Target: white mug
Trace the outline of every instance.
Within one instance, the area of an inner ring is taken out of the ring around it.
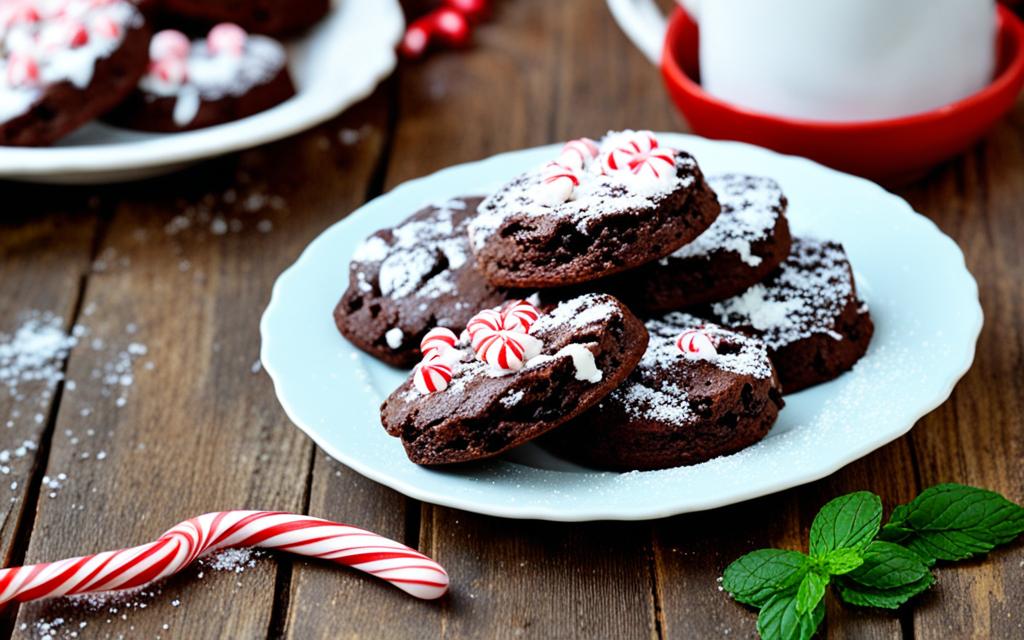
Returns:
[[[829,121],[860,121],[899,117],[938,108],[979,91],[991,80],[995,68],[996,0],[678,0],[699,24],[701,85],[708,93],[734,104],[765,113],[789,117]],[[659,62],[665,24],[651,0],[607,0],[611,10],[629,36],[651,58]]]

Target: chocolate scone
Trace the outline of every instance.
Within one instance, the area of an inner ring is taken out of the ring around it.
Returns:
[[[723,324],[759,335],[768,346],[771,357],[778,371],[785,392],[790,393],[833,379],[853,366],[866,351],[873,333],[873,325],[866,303],[858,298],[852,270],[842,246],[838,243],[798,237],[794,238],[790,255],[765,281],[751,287],[742,294],[709,306],[711,315]]]
[[[166,30],[154,34],[149,50],[149,67],[136,88],[119,106],[104,118],[111,123],[128,128],[156,132],[172,132],[194,130],[243,118],[261,112],[290,98],[295,92],[287,67],[287,57],[283,45],[269,37],[246,34],[238,25],[222,24],[214,28],[206,38],[189,42],[186,36],[178,31]]]
[[[636,267],[667,255],[699,236],[719,216],[719,204],[691,154],[661,146],[652,133],[627,131],[608,134],[599,144],[587,139],[570,141],[557,160],[519,175],[485,200],[468,229],[477,263],[486,278],[495,285],[534,288],[556,287],[587,282]]]
[[[715,192],[722,209],[720,215],[711,226],[693,241],[667,256],[640,268],[609,279],[608,290],[625,300],[632,309],[650,314],[682,309],[723,299],[738,294],[767,277],[789,254],[791,239],[786,216],[787,200],[776,181],[767,178],[736,174],[708,177],[708,183]]]
[[[221,22],[233,22],[252,32],[273,35],[285,35],[309,27],[324,17],[330,7],[330,0],[156,0],[161,10],[176,17],[208,25]]]
[[[472,342],[483,355],[477,357],[467,335],[440,357],[447,368],[444,389],[426,393],[415,384],[419,369],[384,402],[381,409],[382,422],[388,433],[401,439],[409,459],[418,464],[437,465],[488,458],[534,439],[585,411],[620,384],[638,363],[647,346],[648,337],[643,325],[619,300],[605,294],[586,294],[545,308],[526,334],[502,334],[492,338],[496,341],[511,340],[510,353],[521,360],[521,369],[506,370],[494,365],[503,363],[504,351],[494,360],[492,347],[505,348],[500,344],[480,344],[475,335]],[[439,360],[426,360],[420,367],[437,366]]]
[[[131,92],[145,70],[149,31],[141,12],[128,0],[112,0],[100,3],[89,0],[69,0],[65,3],[41,2],[0,3],[0,145],[23,146],[42,146],[49,145],[115,106]]]
[[[651,341],[640,363],[626,381],[586,413],[542,439],[543,444],[564,457],[594,467],[623,471],[660,469],[693,464],[738,451],[762,439],[774,423],[782,406],[781,387],[763,341],[723,328],[687,314],[676,312],[646,322]]]
[[[437,325],[460,331],[478,310],[496,306],[515,296],[515,292],[490,285],[474,267],[465,228],[482,198],[468,197],[425,208],[394,227],[377,231],[358,247],[349,266],[349,286],[334,311],[334,319],[341,333],[360,349],[392,365],[411,368],[420,358],[419,343],[426,332]]]

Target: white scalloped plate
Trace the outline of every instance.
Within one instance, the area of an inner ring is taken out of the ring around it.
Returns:
[[[271,142],[310,128],[335,116],[370,94],[380,81],[392,72],[396,64],[395,48],[404,30],[404,17],[397,0],[337,0],[328,15],[299,39],[288,42],[289,67],[297,88],[296,96],[270,109],[243,119],[194,131],[168,134],[146,133],[121,129],[98,122],[90,123],[53,146],[42,148],[0,147],[0,178],[63,184],[94,184],[138,179],[169,172],[200,160]]]
[[[330,314],[347,284],[347,265],[356,245],[376,228],[392,225],[427,203],[489,190],[519,171],[555,156],[558,146],[518,151],[451,168],[404,184],[369,203],[322,233],[278,280],[261,323],[262,362],[273,379],[279,399],[290,418],[329,454],[369,478],[419,500],[496,516],[567,521],[648,519],[717,507],[772,493],[821,478],[906,433],[917,420],[943,402],[972,362],[983,319],[976,285],[956,244],[900,198],[867,181],[806,160],[739,143],[714,141],[678,134],[660,134],[667,144],[693,152],[706,173],[736,171],[771,176],[780,182],[790,201],[789,219],[795,232],[837,239],[845,245],[857,275],[859,289],[871,308],[877,331],[866,355],[852,371],[829,383],[791,395],[774,428],[763,441],[739,453],[693,466],[653,472],[609,473],[573,466],[529,445],[495,461],[464,469],[428,469],[409,463],[398,440],[387,436],[379,424],[378,408],[382,400],[407,374],[373,360],[338,335]]]

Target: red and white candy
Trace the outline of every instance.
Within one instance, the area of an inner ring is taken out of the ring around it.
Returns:
[[[205,514],[178,524],[155,541],[139,546],[53,562],[0,570],[0,604],[87,593],[133,589],[176,573],[204,554],[231,547],[254,547],[276,549],[352,567],[389,582],[412,596],[423,599],[437,599],[447,591],[449,579],[445,570],[430,558],[400,543],[352,526],[303,515],[264,511],[224,511]]]
[[[166,58],[164,59],[151,61],[148,68],[147,74],[154,77],[167,84],[176,86],[184,83],[187,78],[188,72],[188,66],[186,61],[173,58]]]
[[[466,329],[472,341],[480,331],[489,332],[495,332],[501,330],[503,325],[503,320],[500,312],[493,309],[486,309],[473,316],[467,324]]]
[[[569,200],[580,183],[580,179],[575,168],[556,162],[551,162],[544,169],[541,182],[534,190],[534,199],[540,204],[550,206],[561,204]]]
[[[158,31],[152,36],[149,47],[149,55],[151,60],[156,61],[171,59],[185,61],[189,56],[191,45],[189,38],[182,32],[171,29]]]
[[[577,170],[582,170],[598,155],[599,149],[596,142],[588,138],[580,138],[567,142],[564,146],[557,161],[558,163]]]
[[[475,341],[474,350],[480,360],[497,369],[505,371],[513,371],[521,369],[527,360],[539,353],[541,343],[537,338],[515,331],[502,330],[495,332],[479,332]]]
[[[602,169],[606,175],[625,174],[632,174],[651,182],[663,181],[675,174],[675,150],[661,146],[651,131],[644,131],[633,133],[605,154],[602,161]]]
[[[50,22],[40,31],[38,43],[43,50],[50,51],[61,49],[72,49],[86,45],[89,40],[89,32],[81,22],[73,19],[63,19]]]
[[[14,87],[32,87],[38,85],[40,78],[40,72],[38,63],[35,58],[31,54],[19,52],[14,52],[9,55],[6,68],[6,75],[5,79],[7,84]]]
[[[451,366],[443,360],[440,354],[433,353],[417,365],[413,373],[413,383],[419,392],[425,395],[446,390],[453,377]]]
[[[435,327],[426,333],[420,343],[420,349],[425,359],[432,354],[440,354],[454,347],[457,341],[457,337],[455,333],[449,329],[442,327]]]
[[[228,55],[237,57],[243,54],[248,37],[247,32],[241,27],[233,23],[220,23],[211,28],[206,39],[207,49],[215,55]]]
[[[717,349],[711,337],[705,332],[699,329],[690,329],[682,332],[678,337],[676,341],[676,346],[683,354],[688,359],[699,360],[713,358],[717,353]]]
[[[524,333],[529,333],[533,324],[539,317],[540,313],[534,305],[525,300],[516,300],[507,306],[501,311],[502,325],[503,330],[516,331]]]
[[[116,39],[121,37],[122,33],[122,27],[117,21],[108,16],[100,15],[90,19],[89,23],[90,29],[94,35],[102,38],[111,39]]]

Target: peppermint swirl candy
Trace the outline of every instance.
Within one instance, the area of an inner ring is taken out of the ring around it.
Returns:
[[[682,332],[678,337],[676,341],[676,346],[688,360],[705,360],[710,359],[717,355],[717,349],[711,337],[706,333],[699,329],[690,329]]]
[[[448,388],[453,376],[451,366],[442,360],[439,355],[433,354],[418,365],[413,372],[414,385],[419,392],[425,395],[432,393],[443,391]]]
[[[660,146],[655,136],[649,130],[635,133],[615,147],[609,150],[602,158],[602,170],[606,175],[631,174],[640,178],[647,182],[657,183],[671,178],[675,172],[675,150]]]

